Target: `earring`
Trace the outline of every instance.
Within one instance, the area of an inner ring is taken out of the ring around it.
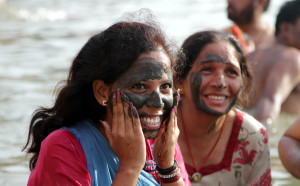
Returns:
[[[102,105],[105,106],[107,106],[107,101],[105,100],[104,99]]]
[[[179,94],[183,95],[184,91],[183,93],[183,89],[178,89]]]

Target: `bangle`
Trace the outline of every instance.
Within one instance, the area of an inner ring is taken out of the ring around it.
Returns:
[[[162,175],[169,175],[175,170],[178,168],[178,164],[176,160],[177,159],[174,159],[174,163],[173,166],[170,167],[166,169],[163,169],[159,168],[159,167],[157,164],[156,168],[159,174]]]
[[[181,178],[181,174],[178,175],[172,178],[160,178],[162,183],[172,183],[177,181]]]
[[[178,175],[178,173],[179,175],[181,171],[180,168],[177,168],[176,171],[171,174],[167,175],[163,175],[159,173],[158,174],[160,178],[172,178]]]
[[[159,174],[160,180],[161,178],[162,183],[171,183],[175,182],[181,178],[181,172],[180,168],[177,168],[175,172],[169,175],[163,175]]]

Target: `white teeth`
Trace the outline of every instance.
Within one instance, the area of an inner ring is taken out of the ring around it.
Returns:
[[[225,96],[221,96],[212,95],[208,96],[208,97],[212,99],[223,100],[225,99]]]
[[[154,117],[150,118],[149,117],[147,118],[142,118],[143,122],[144,122],[150,125],[156,125],[160,122],[160,118],[158,117],[152,118]]]

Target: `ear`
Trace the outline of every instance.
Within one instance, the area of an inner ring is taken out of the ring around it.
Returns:
[[[99,104],[103,105],[101,106],[106,106],[106,102],[108,101],[110,91],[109,93],[109,89],[110,90],[108,85],[105,84],[103,80],[94,80],[93,83],[93,89],[94,95]]]

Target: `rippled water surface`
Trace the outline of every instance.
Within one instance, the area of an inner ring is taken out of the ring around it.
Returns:
[[[221,29],[231,24],[226,17],[226,0],[153,0],[149,1],[143,0],[70,0],[66,1],[52,0],[43,1],[35,0],[7,0],[5,4],[0,5],[0,186],[17,186],[26,185],[29,174],[27,157],[21,150],[25,142],[29,123],[32,112],[39,106],[47,106],[53,103],[54,97],[53,90],[57,82],[65,78],[71,61],[81,47],[90,36],[106,28],[121,17],[124,12],[135,11],[141,8],[150,8],[164,27],[168,35],[180,45],[184,38],[196,31],[207,29]],[[299,181],[293,178],[284,170],[278,157],[277,146],[278,141],[283,132],[295,118],[282,115],[277,123],[270,130],[270,138],[273,185],[299,185]],[[272,25],[279,6],[285,0],[272,0],[270,8],[263,18]]]

